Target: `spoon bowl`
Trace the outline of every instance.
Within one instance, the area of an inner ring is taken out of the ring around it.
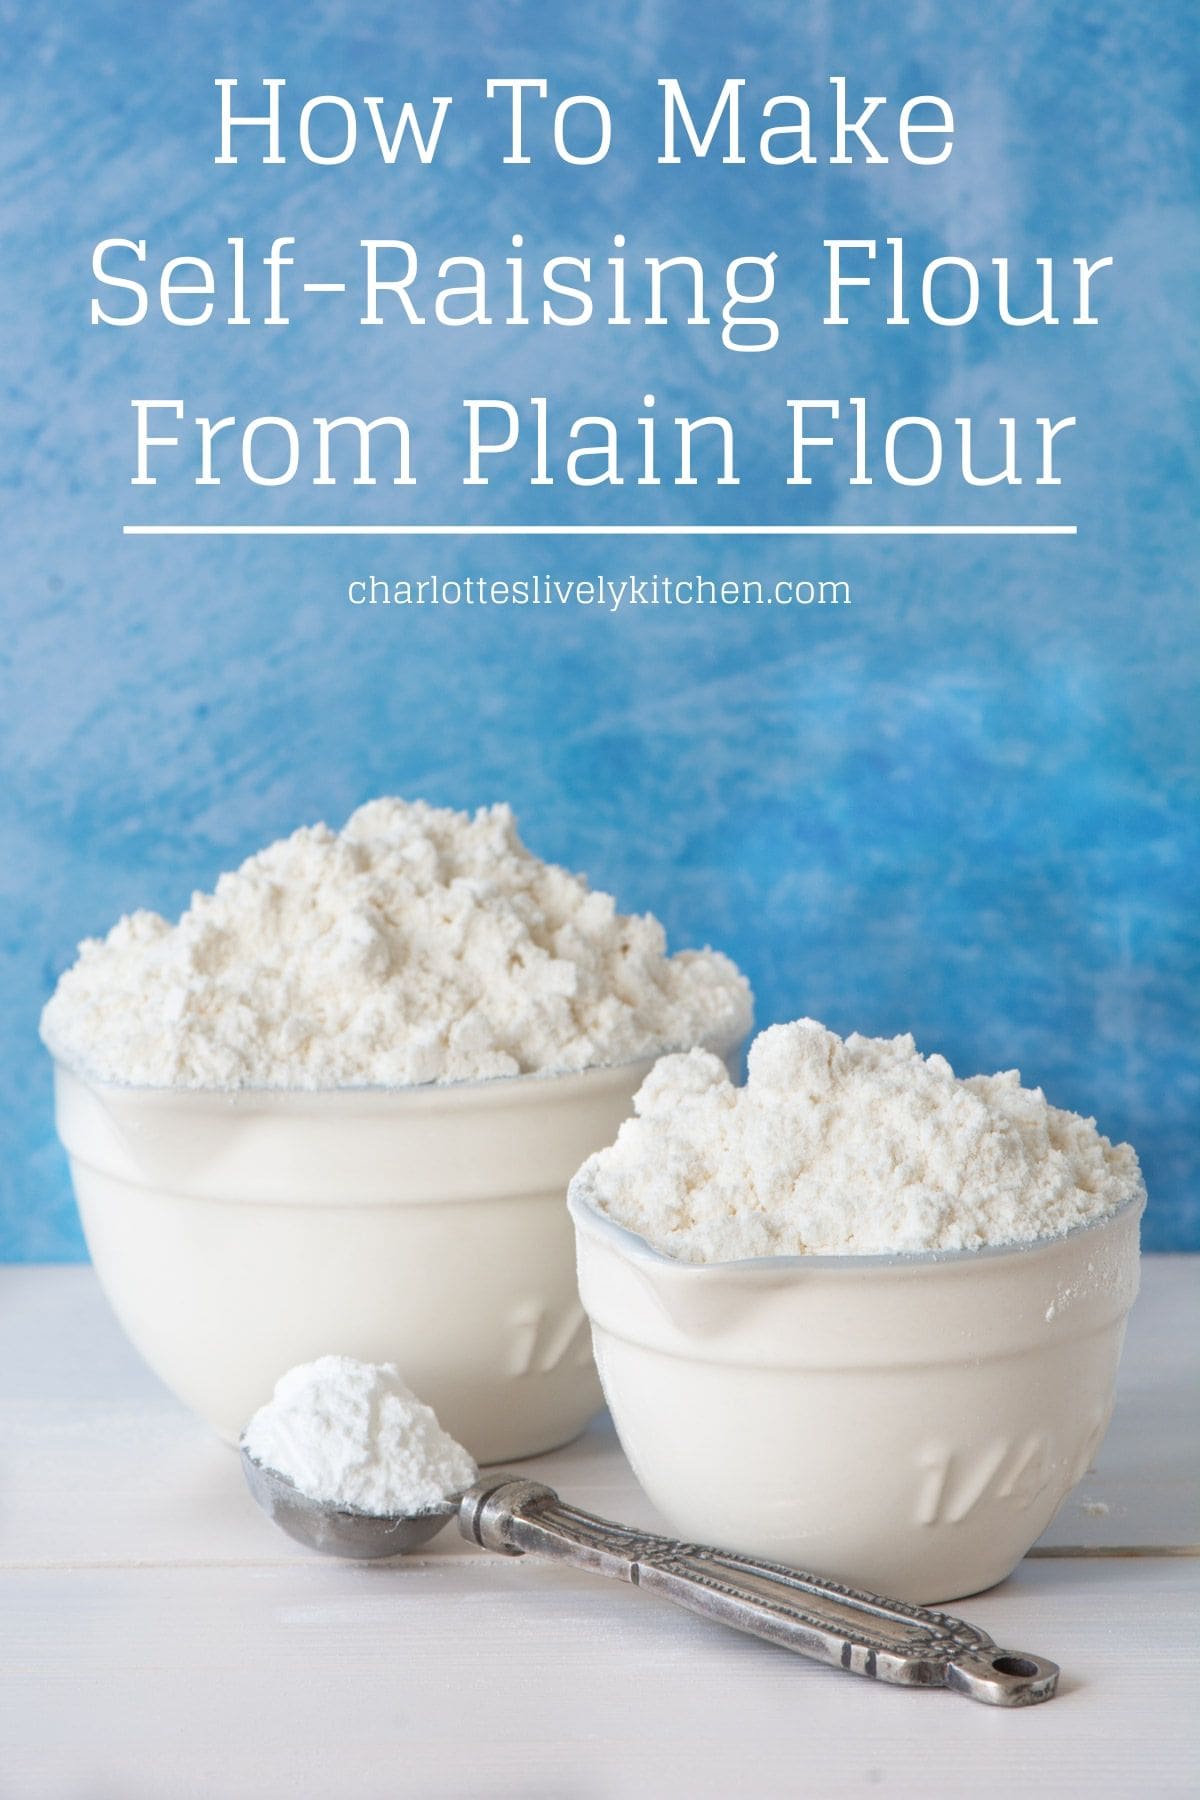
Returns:
[[[257,1462],[243,1446],[240,1450],[243,1473],[252,1496],[272,1520],[295,1541],[324,1554],[356,1560],[380,1560],[411,1553],[430,1541],[458,1511],[457,1499],[449,1499],[440,1506],[411,1515],[374,1515],[356,1508],[339,1508],[302,1494],[285,1475]]]

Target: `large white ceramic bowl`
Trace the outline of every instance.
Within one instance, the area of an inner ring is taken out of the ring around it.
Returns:
[[[527,1076],[448,1086],[308,1092],[151,1090],[88,1081],[59,1064],[56,1069],[57,1126],[67,1151],[86,1238],[101,1283],[131,1340],[168,1387],[231,1441],[288,1367],[330,1352],[397,1364],[407,1381],[482,1463],[536,1454],[572,1438],[602,1401],[577,1292],[565,1187],[581,1161],[613,1138],[654,1058],[550,1078]]]
[[[1041,1533],[1094,1456],[1109,1421],[1126,1316],[1138,1289],[1140,1197],[1097,1224],[1026,1246],[919,1255],[782,1257],[700,1266],[669,1259],[595,1209],[577,1184],[569,1202],[576,1229],[580,1293],[591,1322],[597,1367],[622,1445],[646,1494],[680,1537],[736,1548],[905,1600],[932,1603],[978,1591],[1004,1578]]]

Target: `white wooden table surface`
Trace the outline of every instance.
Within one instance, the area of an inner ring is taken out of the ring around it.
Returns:
[[[910,1692],[868,1683],[724,1631],[620,1585],[474,1551],[448,1532],[419,1560],[373,1567],[323,1562],[277,1533],[246,1495],[236,1459],[167,1395],[120,1336],[88,1268],[0,1269],[0,1793],[5,1799],[174,1800],[179,1797],[529,1796],[549,1800],[616,1796],[837,1795],[881,1788],[895,1796],[1166,1796],[1200,1794],[1200,1561],[1197,1544],[1200,1258],[1150,1258],[1131,1323],[1115,1421],[1096,1465],[1033,1554],[1003,1587],[953,1607],[1003,1643],[1051,1655],[1065,1670],[1060,1697],[1043,1707],[1010,1714],[940,1692]],[[603,1418],[575,1446],[528,1464],[588,1508],[655,1526]]]

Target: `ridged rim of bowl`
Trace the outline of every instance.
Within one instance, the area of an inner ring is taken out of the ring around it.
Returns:
[[[369,1095],[394,1098],[425,1097],[474,1091],[494,1093],[499,1090],[540,1087],[642,1069],[648,1072],[660,1058],[700,1048],[724,1059],[740,1051],[750,1034],[750,1030],[732,1037],[706,1039],[697,1044],[669,1045],[623,1061],[590,1064],[583,1068],[524,1072],[510,1075],[403,1084],[365,1083],[313,1087],[249,1084],[235,1086],[156,1084],[124,1082],[101,1076],[56,1051],[47,1041],[42,1040],[54,1066],[90,1088],[123,1096],[168,1099],[186,1104],[190,1099],[247,1097],[268,1100],[275,1097],[306,1100]]]
[[[1062,1232],[1027,1240],[960,1249],[832,1254],[785,1254],[698,1263],[682,1261],[656,1248],[645,1237],[605,1214],[573,1184],[568,1194],[568,1208],[577,1229],[609,1239],[626,1257],[681,1273],[685,1277],[711,1277],[714,1273],[734,1271],[743,1274],[796,1271],[846,1272],[868,1268],[916,1267],[949,1264],[964,1264],[1007,1257],[1022,1257],[1111,1228],[1135,1210],[1140,1215],[1146,1204],[1146,1192],[1138,1191],[1108,1213]]]

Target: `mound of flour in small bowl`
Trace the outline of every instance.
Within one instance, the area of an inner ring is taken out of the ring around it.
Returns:
[[[751,997],[747,982],[728,958],[709,950],[667,954],[663,928],[653,916],[621,916],[610,895],[590,890],[585,879],[533,856],[520,841],[510,808],[501,804],[471,814],[382,798],[355,811],[340,834],[322,825],[300,829],[220,878],[213,894],[197,894],[177,925],[144,910],[121,919],[104,940],[87,940],[43,1012],[41,1034],[52,1054],[87,1076],[137,1085],[205,1088],[403,1085],[580,1070],[697,1044],[729,1047],[750,1029]]]
[[[291,1369],[277,1382],[272,1399],[254,1414],[240,1442],[256,1462],[285,1476],[301,1493],[317,1501],[378,1515],[410,1515],[430,1510],[471,1485],[479,1472],[469,1453],[441,1428],[434,1412],[407,1388],[394,1365],[367,1363],[332,1354]]]
[[[654,1247],[683,1262],[702,1263],[791,1254],[863,1254],[959,1249],[1032,1241],[1098,1219],[1144,1190],[1137,1158],[1130,1145],[1114,1146],[1084,1117],[1049,1106],[1041,1090],[1022,1088],[1017,1071],[960,1080],[942,1056],[921,1057],[911,1038],[841,1037],[808,1019],[763,1031],[749,1051],[747,1085],[736,1090],[720,1060],[702,1051],[665,1057],[650,1071],[614,1144],[587,1160],[572,1183],[571,1193],[641,1235]]]

